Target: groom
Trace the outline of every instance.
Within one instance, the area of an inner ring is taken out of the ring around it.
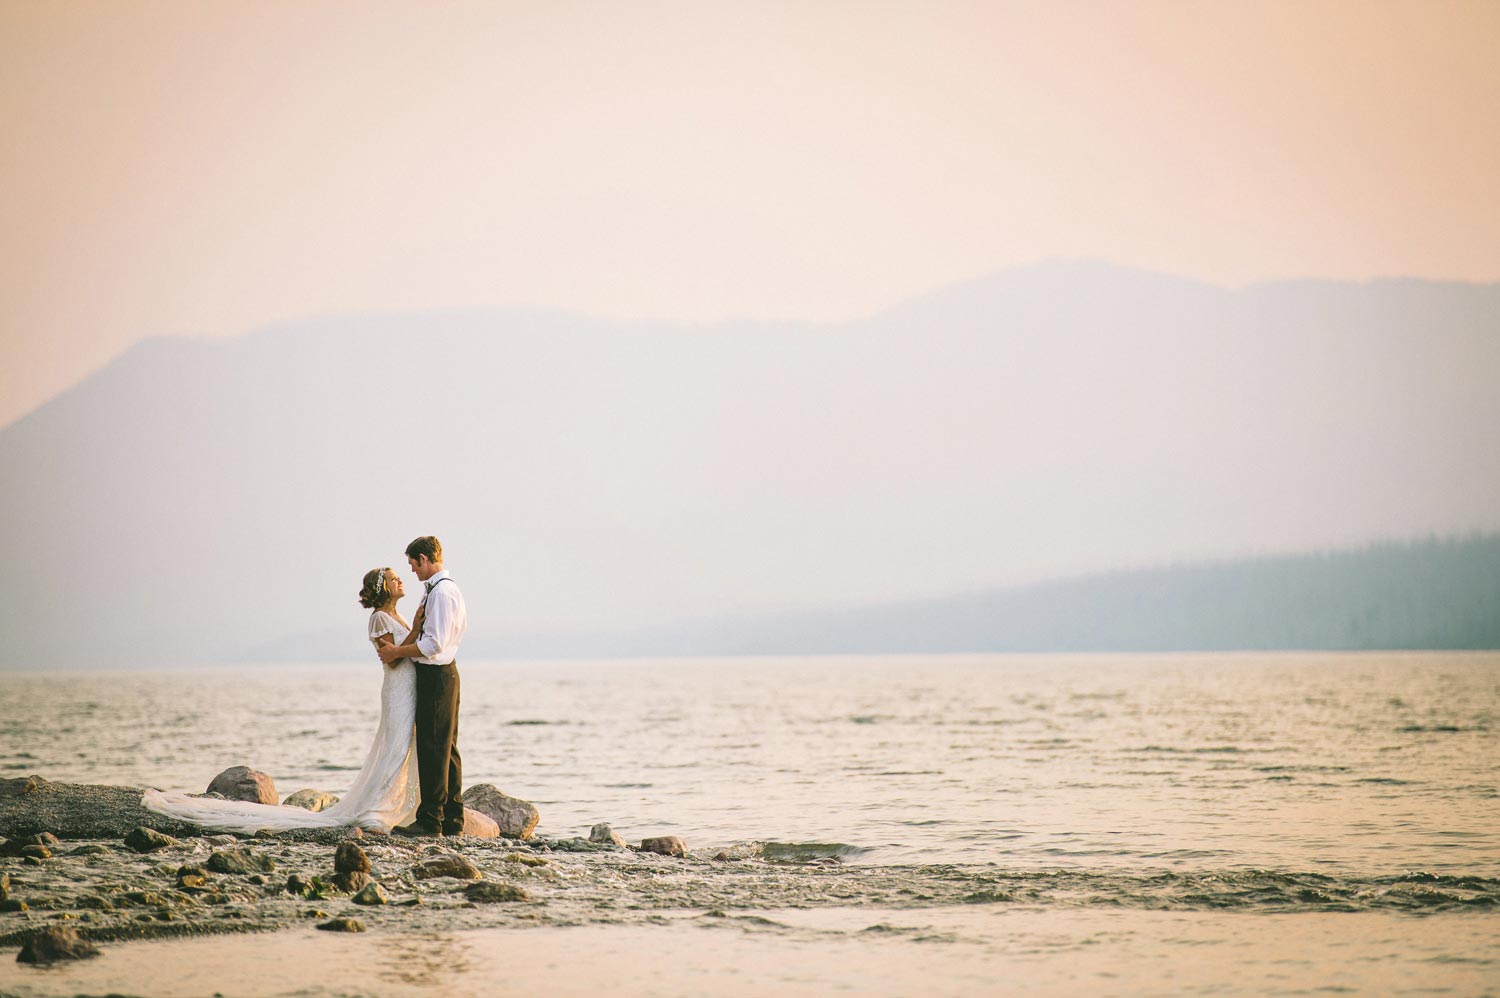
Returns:
[[[410,543],[405,550],[409,566],[427,589],[413,622],[410,644],[383,646],[378,653],[386,665],[404,657],[414,660],[416,672],[415,740],[421,798],[414,822],[394,829],[395,834],[414,836],[461,835],[465,823],[461,798],[461,757],[456,745],[460,691],[455,656],[466,629],[466,608],[459,587],[444,569],[442,547],[436,536],[421,536]]]

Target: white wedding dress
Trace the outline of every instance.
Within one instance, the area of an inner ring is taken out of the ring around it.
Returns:
[[[277,831],[310,828],[353,826],[388,832],[396,825],[408,823],[415,817],[419,794],[414,748],[415,688],[415,664],[403,659],[396,667],[383,667],[380,720],[364,765],[337,804],[316,813],[300,807],[198,797],[179,792],[145,791],[142,805],[158,814],[213,830],[250,833],[263,829]],[[405,642],[410,629],[406,622],[378,609],[370,616],[368,636],[374,644],[381,635],[390,634],[398,645]]]

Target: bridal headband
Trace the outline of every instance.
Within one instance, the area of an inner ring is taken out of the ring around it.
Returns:
[[[384,572],[389,569],[383,568],[378,568],[374,570],[377,574],[377,578],[373,590],[373,594],[377,596],[382,595],[385,590],[385,583]]]

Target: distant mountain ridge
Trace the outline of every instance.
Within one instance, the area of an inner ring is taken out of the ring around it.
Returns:
[[[535,636],[496,645],[492,654],[527,657],[694,656],[731,655],[1239,651],[1272,650],[1500,650],[1500,534],[1380,544],[1330,552],[1212,562],[1115,572],[1015,588],[871,606],[701,622],[640,633]]]
[[[801,607],[891,607],[935,593],[1016,591],[1046,579],[1093,577],[1118,565],[1206,562],[1230,552],[1348,548],[1374,539],[1500,531],[1500,284],[1295,282],[1234,290],[1096,263],[1060,263],[1008,270],[851,323],[632,323],[532,309],[331,316],[281,324],[228,340],[165,338],[141,343],[77,387],[0,431],[0,541],[26,568],[0,575],[7,620],[0,664],[185,664],[256,657],[353,658],[365,653],[357,579],[377,564],[404,569],[400,550],[413,535],[437,533],[472,608],[471,652],[520,646],[528,635],[665,633],[687,620],[796,619]]]

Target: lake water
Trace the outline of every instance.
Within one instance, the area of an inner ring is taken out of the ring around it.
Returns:
[[[920,981],[887,993],[976,993],[971,984],[1020,960],[1017,939],[1044,938],[1030,985],[1066,994],[1078,968],[1095,967],[1091,993],[1155,993],[1118,975],[1181,956],[1198,969],[1177,993],[1300,993],[1323,985],[1370,993],[1479,993],[1500,991],[1500,963],[1493,947],[1500,921],[1500,653],[1316,654],[875,657],[579,663],[462,663],[461,745],[467,784],[487,782],[539,806],[541,835],[568,838],[606,820],[629,840],[675,833],[703,858],[725,849],[786,865],[840,862],[884,883],[908,882],[899,917],[796,895],[790,880],[744,902],[778,914],[731,946],[687,947],[701,964],[717,947],[722,968],[764,966],[754,949],[769,931],[810,969],[806,994],[842,986],[832,966],[855,963],[923,970]],[[362,759],[378,713],[379,664],[4,675],[0,695],[0,774],[201,791],[222,768],[243,763],[273,774],[282,795],[304,786],[340,792]],[[1303,967],[1280,984],[1252,987],[1245,946],[1274,937],[1274,958]],[[756,993],[682,978],[651,979],[634,993]],[[1186,921],[1148,936],[1147,948],[1098,946],[1114,931],[1137,933],[1169,916]],[[27,978],[38,995],[69,980]],[[790,978],[771,989],[802,993]],[[1392,950],[1390,938],[1425,941]]]

